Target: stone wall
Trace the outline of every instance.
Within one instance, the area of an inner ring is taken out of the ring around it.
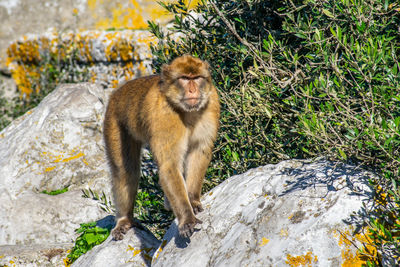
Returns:
[[[77,32],[71,31],[61,34],[53,29],[41,34],[32,34],[19,39],[11,44],[7,50],[7,67],[16,83],[21,94],[28,97],[35,90],[40,90],[42,84],[53,82],[52,79],[59,79],[70,82],[87,81],[99,84],[105,87],[115,87],[123,81],[151,73],[151,59],[150,44],[156,40],[148,31],[136,30],[110,31],[87,31]],[[50,76],[54,72],[58,74],[54,77]]]
[[[64,77],[59,80],[68,82],[87,81],[99,83],[104,87],[113,86],[124,80],[150,73],[148,45],[152,40],[148,32],[134,30],[146,30],[148,19],[165,25],[171,18],[156,1],[142,0],[0,0],[0,66],[0,96],[3,90],[8,98],[15,96],[15,87],[21,94],[29,97],[32,91],[39,90],[44,87],[43,83],[53,82],[48,77],[53,70],[64,72],[72,76],[69,80]],[[198,0],[186,0],[192,6],[197,4]],[[56,66],[48,66],[52,64],[58,60],[62,61]],[[53,56],[53,63],[45,61]],[[79,55],[76,59],[74,53]]]
[[[61,33],[67,31],[73,30],[77,31],[88,30],[129,29],[143,29],[147,27],[147,20],[154,20],[161,23],[167,22],[171,17],[167,16],[157,1],[143,0],[16,0],[12,1],[8,0],[0,0],[0,40],[0,62],[5,60],[5,51],[10,44],[21,37],[28,34],[40,34],[46,31],[50,28],[54,28]],[[199,1],[191,1],[192,5]]]

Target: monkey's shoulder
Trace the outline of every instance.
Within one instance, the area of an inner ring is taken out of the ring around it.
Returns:
[[[161,81],[160,75],[156,74],[154,75],[146,76],[137,78],[132,80],[130,80],[121,85],[118,90],[127,91],[143,89],[148,89],[152,87],[152,86],[157,84]]]

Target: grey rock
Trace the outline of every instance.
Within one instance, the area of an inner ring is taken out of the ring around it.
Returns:
[[[87,198],[82,198],[82,192],[78,191],[73,191],[54,196],[44,194],[40,194],[28,191],[20,195],[16,199],[1,197],[0,208],[2,212],[0,216],[0,228],[1,226],[0,236],[1,244],[6,245],[22,244],[24,245],[54,243],[71,243],[77,236],[73,231],[78,228],[81,223],[98,220],[107,216],[107,213],[101,210],[97,201]]]
[[[189,240],[179,237],[175,222],[167,232],[161,245],[153,258],[153,266],[285,266],[301,261],[313,266],[338,266],[357,257],[357,249],[343,241],[344,236],[359,246],[359,241],[352,236],[354,228],[345,222],[352,219],[351,214],[362,210],[363,202],[368,202],[372,193],[367,185],[367,180],[372,174],[351,166],[336,165],[327,161],[308,162],[292,160],[251,170],[244,174],[232,177],[206,194],[202,201],[205,210],[197,217],[203,222]]]
[[[99,226],[104,227],[114,224],[114,217],[104,210],[104,204],[91,198],[84,198],[82,190],[91,189],[99,193],[103,192],[110,199],[111,188],[102,135],[102,124],[110,90],[105,90],[95,84],[83,83],[60,85],[35,108],[13,122],[0,133],[0,266],[61,266],[78,235],[75,231],[81,223],[96,221]],[[110,249],[114,252],[120,248],[130,251],[120,258],[130,262],[145,264],[150,262],[153,253],[160,243],[151,233],[139,230],[130,232],[124,242],[115,242],[110,244],[117,247]],[[150,156],[145,151],[143,173],[155,173],[154,165],[150,160]],[[44,190],[50,191],[64,188],[68,187],[69,191],[55,196],[40,193]],[[110,250],[107,246],[95,249],[101,254]],[[90,261],[107,261],[94,255]]]
[[[141,0],[135,1],[142,7],[139,9],[130,1],[123,0],[105,1],[69,0],[0,0],[0,35],[0,65],[6,55],[5,50],[11,42],[23,36],[30,34],[40,34],[52,27],[57,29],[58,31],[63,32],[73,29],[87,29],[87,30],[111,28],[113,19],[116,18],[115,12],[127,11],[128,13],[120,13],[120,17],[123,16],[127,17],[130,10],[134,10],[143,17],[144,21],[151,19],[150,12],[156,8],[160,9],[155,1]],[[135,26],[133,17],[130,25],[121,25],[123,28]],[[98,25],[102,22],[108,22],[107,25]],[[166,18],[159,20],[159,22],[165,22]]]
[[[150,266],[151,260],[154,253],[160,244],[160,241],[155,238],[150,232],[135,228],[128,231],[123,240],[119,241],[113,240],[111,236],[104,242],[102,244],[95,247],[72,264],[72,267],[89,267],[94,266],[98,267],[119,266]]]
[[[46,267],[57,266],[64,266],[64,261],[72,244],[68,243],[63,244],[59,243],[57,244],[51,244],[29,245],[6,245],[0,246],[0,266],[16,266],[33,267],[42,266]]]
[[[74,229],[79,228],[80,223],[98,220],[108,215],[101,209],[99,202],[86,198],[82,198],[82,189],[90,188],[99,192],[104,192],[109,195],[110,185],[102,141],[102,120],[107,100],[107,93],[98,86],[86,83],[62,85],[44,99],[41,104],[13,122],[0,133],[0,245],[56,243],[72,242],[75,237]],[[64,188],[69,186],[69,192],[54,196],[40,193],[44,190],[50,191]]]
[[[107,99],[105,91],[98,86],[87,83],[81,84],[66,84],[60,86],[48,96],[35,108],[13,122],[0,133],[0,196],[6,195],[13,198],[28,190],[36,192],[56,190],[68,186],[72,189],[82,189],[89,185],[92,189],[110,191],[108,176],[107,164],[105,160],[102,135],[102,121]]]

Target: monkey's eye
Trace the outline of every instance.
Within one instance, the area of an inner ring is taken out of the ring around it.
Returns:
[[[177,79],[188,80],[200,80],[204,78],[205,77],[199,76],[182,76]]]

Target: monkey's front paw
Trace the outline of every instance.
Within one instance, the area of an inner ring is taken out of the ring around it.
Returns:
[[[117,227],[119,228],[114,228],[111,233],[114,240],[122,240],[124,236],[129,229],[121,228],[123,227]]]
[[[191,205],[194,213],[195,215],[204,210],[200,201],[191,201]]]
[[[194,228],[196,224],[202,224],[202,221],[196,218],[194,222],[183,223],[183,224],[179,226],[179,233],[182,237],[187,238],[189,238],[193,233],[195,229]]]
[[[124,236],[128,231],[128,230],[134,226],[134,222],[131,220],[126,218],[122,218],[118,220],[116,225],[114,229],[113,229],[111,233],[113,237],[114,240],[121,240],[125,237]]]

